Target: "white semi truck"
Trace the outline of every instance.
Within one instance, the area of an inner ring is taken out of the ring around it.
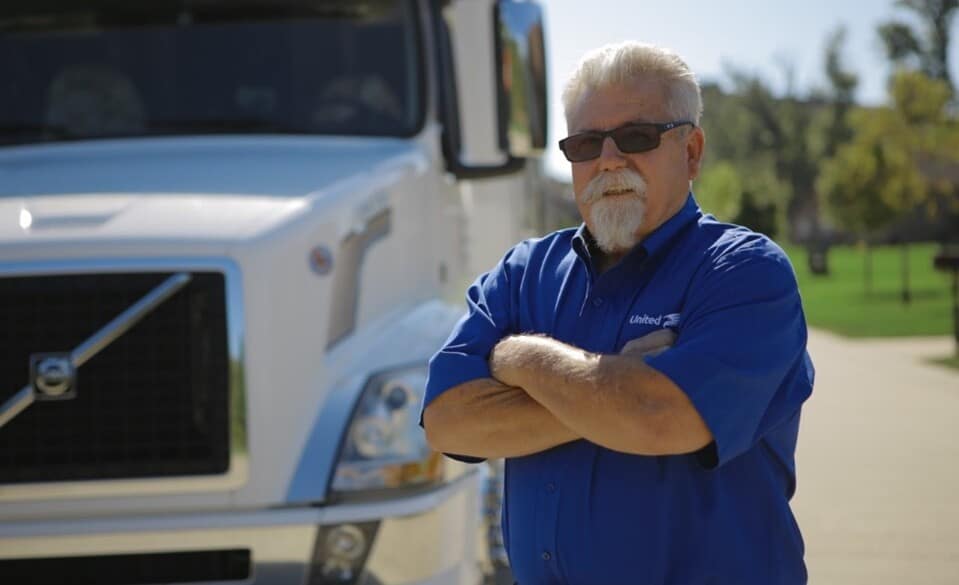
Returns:
[[[537,157],[545,143],[545,69],[542,10],[533,2],[510,0],[9,0],[0,5],[0,582],[5,585],[195,583],[477,585],[488,557],[481,510],[482,468],[452,461],[428,449],[417,422],[428,360],[451,329],[467,275],[487,268],[530,228]]]

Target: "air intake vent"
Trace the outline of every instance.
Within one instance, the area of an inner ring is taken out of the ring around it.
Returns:
[[[11,584],[56,585],[142,585],[164,583],[182,583],[246,581],[251,575],[251,555],[249,550],[231,550],[117,555],[90,557],[65,557],[0,560],[0,583]]]

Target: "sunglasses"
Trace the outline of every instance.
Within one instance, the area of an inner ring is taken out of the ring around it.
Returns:
[[[606,136],[611,137],[621,152],[633,154],[652,150],[660,146],[662,134],[672,129],[686,125],[695,127],[694,122],[682,120],[664,123],[628,123],[608,131],[589,131],[569,136],[559,142],[559,147],[570,162],[581,162],[591,160],[600,156]]]

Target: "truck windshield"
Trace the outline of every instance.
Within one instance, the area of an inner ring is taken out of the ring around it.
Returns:
[[[5,0],[0,3],[0,145],[97,138],[234,133],[276,133],[408,136],[419,130],[424,108],[419,44],[413,0],[55,0]]]

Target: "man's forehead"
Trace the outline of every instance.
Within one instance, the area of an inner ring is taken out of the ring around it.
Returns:
[[[591,89],[587,89],[577,106],[568,119],[569,131],[574,132],[589,130],[607,130],[631,121],[663,122],[667,114],[665,85],[658,79],[646,77],[632,79],[626,83]]]

